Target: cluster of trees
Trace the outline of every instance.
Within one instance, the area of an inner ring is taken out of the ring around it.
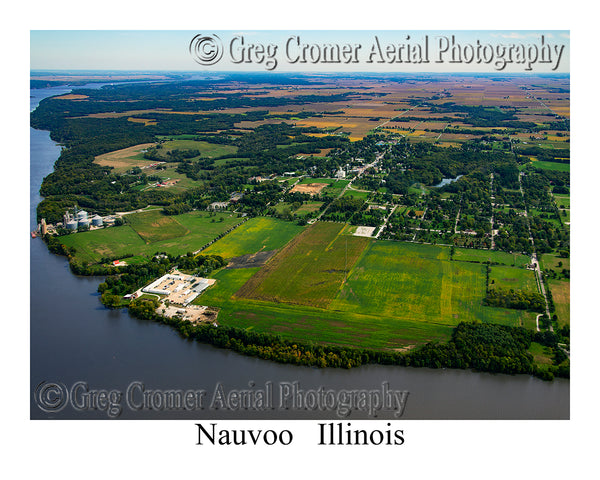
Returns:
[[[332,201],[329,205],[329,207],[323,216],[323,220],[346,222],[354,223],[353,220],[365,206],[364,200],[354,198],[349,196],[345,196]]]
[[[521,290],[498,288],[489,288],[484,301],[486,305],[505,308],[509,308],[523,310],[528,310],[543,313],[545,310],[545,301],[543,295],[536,292],[529,292]]]

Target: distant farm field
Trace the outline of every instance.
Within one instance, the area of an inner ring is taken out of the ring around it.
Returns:
[[[134,167],[141,167],[155,163],[155,161],[144,159],[143,154],[147,148],[155,145],[152,143],[146,143],[107,153],[100,155],[95,158],[94,162],[102,166],[114,167],[119,172],[123,172]]]
[[[187,139],[175,139],[173,140],[169,140],[163,143],[163,152],[174,150],[198,150],[202,156],[212,158],[220,156],[233,154],[237,152],[237,147],[228,145],[214,144],[202,141],[198,141]]]
[[[317,222],[292,241],[256,275],[238,291],[237,296],[244,298],[315,306],[325,308],[333,300],[347,273],[371,240],[364,238],[341,235],[346,225],[334,223]]]
[[[229,234],[202,251],[203,254],[209,254],[220,255],[225,258],[231,258],[260,251],[268,251],[281,248],[295,236],[302,231],[304,227],[299,226],[294,223],[268,217],[257,217],[249,220]]]

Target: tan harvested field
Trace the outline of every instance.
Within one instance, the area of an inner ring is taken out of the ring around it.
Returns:
[[[130,110],[123,112],[107,112],[92,114],[87,115],[79,117],[71,117],[74,118],[117,118],[126,117],[134,115],[146,114],[151,113],[180,113],[165,109],[152,109],[150,110]]]
[[[567,281],[561,280],[563,281],[551,281],[550,285],[552,293],[552,297],[555,304],[558,321],[560,326],[567,324],[570,324],[570,283]]]
[[[312,195],[319,194],[322,190],[328,186],[328,183],[312,183],[308,184],[297,184],[292,188],[291,193],[297,192],[300,193],[306,193]]]
[[[155,125],[158,123],[152,119],[139,118],[129,117],[127,120],[134,123],[143,123],[145,127],[146,126],[151,125]]]
[[[87,95],[73,94],[66,94],[68,95],[57,96],[59,97],[54,97],[54,99],[67,100],[81,100],[89,98]]]
[[[100,155],[95,158],[94,162],[102,166],[107,166],[119,169],[125,169],[132,168],[136,166],[140,167],[156,163],[155,161],[135,158],[132,158],[140,155],[143,150],[155,145],[154,143],[147,143],[134,146]]]

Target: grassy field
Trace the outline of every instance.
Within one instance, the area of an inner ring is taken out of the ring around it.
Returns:
[[[492,250],[482,250],[463,248],[455,248],[453,259],[459,261],[479,262],[484,263],[490,261],[493,263],[497,263],[510,266],[516,266],[518,267],[526,265],[530,262],[530,257],[522,254],[511,254],[504,252]]]
[[[305,228],[292,223],[268,217],[257,217],[249,220],[229,234],[212,245],[202,252],[204,254],[211,254],[220,255],[226,258],[231,258],[251,253],[255,253],[262,250],[267,251],[274,250],[282,247]]]
[[[552,293],[552,297],[555,305],[555,314],[557,315],[559,327],[561,327],[566,324],[570,324],[570,282],[565,280],[553,280],[549,280],[549,285]]]
[[[366,191],[347,190],[344,194],[343,196],[346,197],[352,197],[356,199],[367,200],[367,199],[371,193]]]
[[[559,208],[571,209],[570,208],[570,195],[564,194],[553,194],[556,204]]]
[[[523,268],[518,268],[503,266],[497,266],[495,265],[491,267],[490,278],[490,287],[507,289],[522,290],[534,293],[538,293],[539,292],[534,272]]]
[[[570,258],[563,258],[557,255],[549,254],[542,254],[540,263],[542,270],[551,269],[556,270],[560,272],[563,268],[569,270],[570,270]],[[559,263],[561,264],[559,267]]]
[[[235,154],[237,151],[237,147],[228,145],[214,144],[202,141],[198,141],[187,139],[173,139],[175,140],[170,140],[163,143],[163,149],[159,151],[162,155],[169,151],[177,149],[180,150],[198,150],[202,157],[207,157],[212,158],[224,155]]]
[[[215,306],[220,309],[218,320],[220,324],[229,325],[250,330],[263,331],[278,334],[287,339],[349,346],[359,346],[380,349],[392,349],[432,340],[447,340],[451,334],[451,327],[433,324],[421,324],[380,315],[366,315],[322,309],[309,306],[267,302],[237,298],[233,295],[258,271],[257,267],[250,269],[222,269],[213,276],[218,282],[193,302],[197,304]]]
[[[533,342],[528,350],[528,353],[532,354],[536,364],[547,365],[553,365],[552,355],[553,356],[551,349],[537,343]]]
[[[317,222],[292,241],[256,275],[238,291],[237,296],[245,298],[314,306],[325,308],[335,296],[345,278],[345,272],[349,270],[371,240],[365,238],[342,236],[345,225],[334,223]]]
[[[126,216],[128,225],[72,234],[61,237],[61,242],[76,249],[76,259],[86,263],[92,263],[99,262],[102,257],[118,257],[133,253],[136,257],[151,255],[158,251],[165,251],[172,254],[181,254],[197,250],[241,220],[232,214],[225,213],[211,218],[208,212],[196,211],[170,217],[164,216],[158,211],[133,214]],[[223,216],[223,222],[218,220]]]
[[[318,211],[321,206],[322,206],[324,202],[305,202],[304,204],[297,209],[294,213],[301,215]]]
[[[336,181],[335,179],[327,178],[317,178],[305,177],[298,183],[303,184],[322,183],[326,183],[330,185],[334,184]]]
[[[531,163],[535,167],[547,170],[552,170],[564,172],[570,172],[570,164],[568,163],[549,162],[545,161],[535,161]]]
[[[383,241],[372,244],[351,272],[347,282],[330,308],[362,313],[381,314],[415,322],[455,325],[461,321],[478,321],[511,325],[520,325],[522,320],[521,312],[482,306],[482,300],[485,295],[485,267],[477,264],[448,261],[448,248],[444,247]]]
[[[164,215],[161,211],[156,210],[126,216],[126,221],[147,244],[180,237],[185,235],[190,232],[173,217]]]
[[[146,250],[147,246],[144,240],[130,226],[126,225],[125,226],[113,227],[86,232],[76,233],[60,237],[60,241],[65,245],[76,249],[75,258],[84,263],[94,263],[99,262],[102,257],[119,257],[130,253],[136,255],[141,253]]]

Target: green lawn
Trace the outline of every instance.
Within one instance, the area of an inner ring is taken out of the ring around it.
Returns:
[[[560,272],[563,268],[569,270],[570,270],[570,258],[563,258],[557,255],[551,254],[542,254],[540,262],[541,268],[544,270],[551,269],[556,270]],[[559,267],[559,263],[561,264]]]
[[[335,179],[327,178],[317,178],[305,177],[298,183],[302,184],[321,183],[326,183],[330,185],[336,182],[336,180]]]
[[[556,204],[559,208],[571,209],[570,208],[570,195],[566,194],[553,194]]]

